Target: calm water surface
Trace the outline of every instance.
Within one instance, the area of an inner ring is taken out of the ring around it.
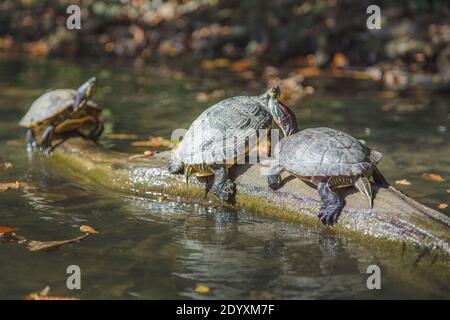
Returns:
[[[99,86],[95,100],[105,107],[106,133],[100,142],[111,149],[136,152],[141,150],[130,147],[130,141],[108,139],[107,133],[133,133],[144,139],[150,135],[169,136],[174,128],[185,128],[206,107],[221,98],[205,102],[196,102],[197,93],[224,89],[224,97],[262,92],[262,83],[244,80],[230,73],[204,72],[195,67],[138,67],[89,62],[77,63],[70,61],[35,61],[1,58],[0,63],[0,164],[8,160],[15,166],[7,170],[0,166],[0,182],[22,181],[21,189],[0,193],[0,225],[19,228],[18,233],[32,240],[57,240],[79,236],[78,226],[85,224],[96,228],[101,233],[80,243],[65,246],[53,252],[28,252],[23,245],[0,243],[0,298],[22,298],[27,294],[49,285],[54,295],[68,295],[84,298],[168,299],[179,298],[261,298],[287,299],[348,298],[450,298],[449,285],[429,278],[422,270],[401,275],[402,257],[393,257],[388,261],[380,259],[377,253],[332,233],[261,218],[236,210],[158,201],[114,193],[94,185],[88,185],[63,177],[43,159],[27,157],[23,143],[24,131],[17,126],[17,122],[35,98],[48,88],[75,87],[93,74],[98,76]],[[406,179],[412,184],[401,189],[425,204],[435,208],[440,203],[450,203],[450,177],[449,106],[448,97],[419,95],[390,99],[380,98],[379,89],[372,83],[341,80],[313,83],[316,93],[293,105],[302,127],[330,126],[347,131],[385,154],[381,168],[391,181]],[[365,268],[372,263],[378,263],[383,269],[382,291],[367,291]],[[66,290],[66,267],[71,264],[80,265],[82,272],[82,290],[77,292]],[[422,178],[422,173],[437,173],[446,180],[442,183],[427,181]],[[194,291],[197,284],[203,284],[211,288],[211,294],[201,296]],[[440,211],[450,215],[449,208]]]

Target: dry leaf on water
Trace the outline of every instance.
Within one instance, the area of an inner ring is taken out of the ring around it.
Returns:
[[[333,65],[337,68],[341,68],[345,67],[348,63],[348,59],[347,58],[344,54],[340,53],[335,53],[333,57]]]
[[[401,180],[397,180],[396,179],[395,184],[404,185],[411,185],[411,181],[410,183],[407,179],[403,179]]]
[[[30,241],[27,247],[28,250],[33,252],[37,251],[48,250],[57,248],[63,245],[75,242],[80,241],[88,237],[92,234],[94,234],[98,233],[96,230],[91,227],[87,226],[81,226],[79,231],[85,232],[85,234],[81,236],[77,237],[73,239],[57,241],[45,241],[47,242],[39,241]]]
[[[445,181],[443,177],[437,174],[427,173],[425,173],[421,176],[426,180],[436,182],[443,182]]]
[[[204,285],[200,284],[198,284],[195,289],[196,292],[200,294],[207,294],[211,292],[210,288]]]
[[[439,203],[437,207],[440,209],[444,209],[448,207],[448,204],[444,203]]]
[[[450,193],[450,189],[447,189],[446,192],[449,193]]]
[[[91,234],[97,234],[100,233],[91,227],[86,225],[82,225],[81,227],[80,225],[80,231]]]
[[[22,243],[26,241],[26,239],[22,236],[16,234],[15,231],[17,230],[16,228],[8,227],[0,227],[0,241],[5,242],[15,242]]]
[[[17,230],[16,228],[6,227],[0,227],[0,235],[4,234],[8,234],[13,232]]]
[[[49,296],[50,288],[51,287],[47,286],[41,291],[32,293],[25,297],[26,300],[80,300],[79,298],[71,297],[65,297],[53,296]]]
[[[10,162],[5,162],[3,165],[5,170],[7,170],[13,167],[13,164]]]
[[[19,189],[20,185],[20,184],[17,180],[16,182],[10,183],[0,183],[0,192],[3,192],[9,189]]]
[[[148,140],[142,141],[135,141],[131,143],[131,146],[140,147],[149,147],[156,148],[169,147],[171,148],[175,146],[175,142],[167,139],[165,139],[162,137],[154,137],[150,136]]]
[[[385,98],[391,99],[395,97],[397,96],[395,95],[397,95],[395,91],[390,91],[391,90],[387,91],[382,91],[379,93],[380,97]]]
[[[123,140],[131,139],[130,140],[139,138],[138,137],[138,135],[134,134],[117,133],[113,134],[109,134],[108,137],[108,138],[112,139]]]
[[[145,158],[152,157],[154,155],[153,151],[147,150],[149,151],[146,151],[142,154],[134,155],[129,157],[129,161],[130,160],[141,158]]]

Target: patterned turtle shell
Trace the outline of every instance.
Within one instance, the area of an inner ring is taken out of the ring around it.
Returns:
[[[303,130],[285,139],[280,142],[280,165],[290,172],[300,176],[310,177],[317,176],[356,176],[365,175],[371,171],[382,158],[382,154],[367,147],[355,138],[348,134],[339,130],[323,127],[318,128],[312,128]]]

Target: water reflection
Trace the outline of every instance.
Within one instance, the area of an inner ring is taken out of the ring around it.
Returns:
[[[427,271],[412,269],[407,259],[400,256],[385,257],[382,252],[343,238],[339,234],[260,218],[231,209],[128,196],[62,177],[37,154],[28,160],[23,142],[24,132],[17,129],[16,123],[34,99],[42,93],[43,88],[70,87],[93,74],[98,75],[100,84],[95,99],[107,108],[107,130],[119,133],[132,133],[143,139],[150,135],[170,136],[172,129],[186,127],[209,103],[196,102],[196,93],[224,89],[226,96],[259,92],[261,83],[250,83],[246,86],[227,75],[194,75],[175,79],[170,71],[152,67],[136,69],[125,66],[111,66],[88,62],[78,65],[63,61],[28,61],[19,59],[0,62],[0,160],[13,162],[14,168],[0,171],[0,181],[22,181],[22,190],[0,193],[0,225],[18,227],[21,235],[34,240],[56,240],[70,238],[79,234],[78,228],[82,224],[90,225],[101,232],[94,237],[50,253],[31,253],[13,244],[0,245],[0,255],[5,262],[0,269],[0,297],[17,298],[50,284],[55,295],[73,295],[65,287],[65,270],[68,263],[79,264],[82,270],[84,290],[78,296],[82,298],[128,298],[133,299],[172,298],[307,298],[449,298],[448,285],[428,276]],[[448,127],[449,106],[447,100],[436,96],[417,99],[404,97],[388,102],[379,97],[377,89],[366,83],[333,83],[312,83],[317,93],[291,107],[297,112],[301,127],[332,126],[349,132],[385,154],[380,168],[391,181],[408,178],[412,186],[401,186],[406,192],[431,206],[450,201],[447,193],[450,170]],[[381,292],[369,292],[365,285],[366,267],[371,264],[379,264],[386,271]],[[129,146],[129,142],[104,138],[100,141],[108,147],[118,150],[138,150]],[[423,180],[423,172],[440,173],[447,182],[441,184]],[[198,282],[211,287],[211,293],[205,296],[194,292]]]

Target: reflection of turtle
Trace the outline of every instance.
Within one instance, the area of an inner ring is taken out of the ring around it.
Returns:
[[[175,173],[184,171],[188,180],[189,175],[194,174],[198,177],[208,177],[213,176],[213,184],[209,178],[206,187],[207,192],[212,186],[212,192],[220,199],[224,201],[232,201],[234,194],[234,183],[229,179],[228,169],[249,152],[250,138],[256,142],[259,129],[271,130],[274,121],[279,125],[285,135],[289,135],[296,125],[290,121],[295,118],[289,109],[278,101],[280,90],[278,86],[257,97],[243,96],[234,97],[220,102],[207,109],[192,123],[184,138],[172,155],[172,159],[169,163],[169,171]]]
[[[326,225],[332,225],[336,223],[344,204],[341,198],[333,189],[355,185],[357,189],[367,197],[370,207],[373,205],[371,184],[369,178],[373,175],[375,182],[381,184],[387,184],[376,166],[383,156],[380,152],[370,149],[353,137],[341,131],[329,128],[310,128],[292,135],[280,141],[279,158],[279,163],[271,167],[268,178],[269,187],[276,190],[281,184],[281,172],[285,170],[299,178],[316,184],[322,201],[319,216],[321,222]]]
[[[48,91],[37,99],[32,105],[24,117],[20,120],[19,125],[23,127],[28,128],[26,141],[28,150],[33,150],[36,145],[35,138],[35,134],[43,132],[40,140],[41,152],[48,153],[52,150],[52,140],[53,134],[61,134],[71,132],[77,132],[84,135],[82,130],[84,126],[90,124],[94,128],[88,133],[87,138],[97,139],[103,131],[103,125],[98,118],[102,110],[94,102],[89,100],[93,96],[96,85],[96,79],[92,78],[79,87],[77,91],[70,89],[60,89]]]

